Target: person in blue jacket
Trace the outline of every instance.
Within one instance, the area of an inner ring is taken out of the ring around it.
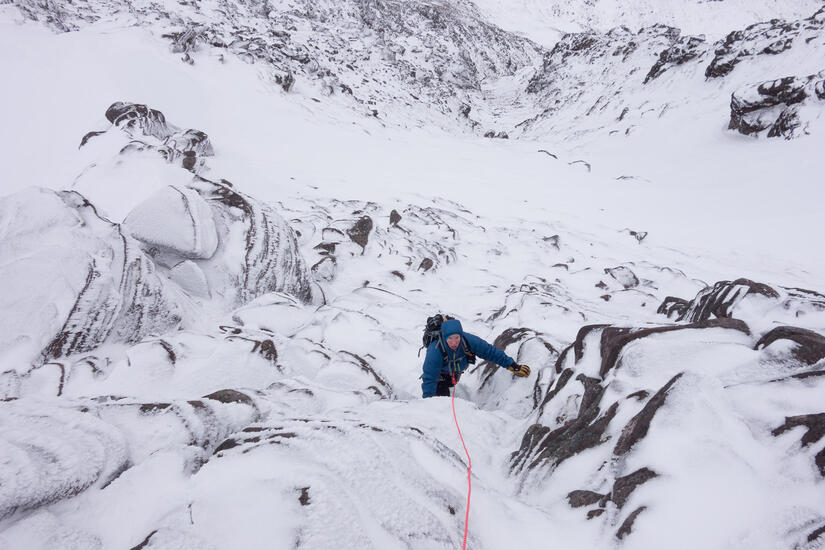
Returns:
[[[517,376],[528,377],[531,369],[525,365],[518,365],[514,359],[477,336],[464,332],[458,319],[443,320],[440,331],[441,337],[428,346],[423,368],[422,397],[426,398],[434,396],[450,396],[450,390],[468,367],[472,356],[480,357],[512,372]]]

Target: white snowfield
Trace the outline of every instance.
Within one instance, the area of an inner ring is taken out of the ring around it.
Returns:
[[[767,56],[743,56],[727,76],[705,79],[710,50],[642,85],[664,33],[639,36],[647,45],[613,61],[597,49],[626,38],[609,27],[667,23],[713,39],[773,16],[804,20],[822,7],[822,2],[646,2],[506,3],[487,0],[446,9],[441,2],[330,3],[305,0],[249,6],[227,1],[166,5],[138,1],[50,6],[23,0],[0,6],[0,71],[13,85],[0,86],[0,549],[460,549],[467,496],[467,464],[448,398],[421,399],[421,335],[427,316],[444,311],[533,371],[526,380],[480,360],[457,385],[455,408],[473,463],[468,548],[825,549],[825,256],[821,247],[825,131],[815,78],[806,82],[804,102],[788,87],[776,109],[798,117],[794,139],[768,138],[764,128],[747,137],[727,128],[733,91],[755,105],[771,90],[747,87],[786,76],[817,75],[825,38],[816,20],[807,20],[790,50]],[[352,93],[329,93],[333,77],[301,55],[326,50],[328,64],[361,50],[329,36],[338,23],[342,34],[382,43],[388,50],[353,67],[329,65],[344,79],[364,75]],[[496,60],[512,57],[473,89],[466,58],[446,46],[471,37],[496,42]],[[590,30],[596,39],[587,56],[541,65],[556,41],[570,31]],[[230,48],[204,43],[189,50],[161,34],[184,31],[192,9],[211,38],[236,36]],[[271,48],[271,23],[288,20],[316,22],[294,30],[307,49]],[[404,81],[396,70],[446,62],[455,72],[439,81]],[[424,102],[447,91],[487,106],[478,119],[453,115],[459,96]],[[427,29],[426,40],[404,52],[392,45],[417,34],[402,24],[414,20]],[[782,125],[782,117],[764,105],[743,119]],[[536,43],[481,25],[481,16]],[[511,131],[513,140],[482,138],[489,129]],[[544,82],[537,94],[525,91],[529,82]],[[633,105],[619,121],[610,110]],[[296,65],[271,66],[280,54]],[[514,125],[533,116],[529,130]]]

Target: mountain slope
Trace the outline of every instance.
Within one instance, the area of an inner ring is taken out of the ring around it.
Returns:
[[[320,95],[325,78],[299,77],[288,94],[260,53],[249,64],[219,45],[170,53],[188,22],[202,17],[201,31],[271,38],[267,21],[292,21],[315,57],[338,28],[358,20],[357,35],[369,20],[392,45],[432,31],[435,47],[487,36],[502,59],[526,47],[521,68],[495,68],[502,80],[466,88],[495,121],[519,119],[528,105],[513,82],[552,77],[534,55],[537,47],[484,25],[470,5],[365,3],[215,4],[140,5],[110,16],[102,4],[75,4],[51,23],[78,29],[56,35],[22,19],[16,7],[2,6],[0,50],[25,52],[0,58],[3,73],[16,75],[17,87],[3,89],[5,195],[0,199],[4,329],[0,353],[0,548],[454,548],[460,543],[466,499],[466,463],[447,398],[419,399],[422,321],[436,311],[453,313],[472,331],[534,369],[526,381],[484,362],[462,377],[454,404],[474,465],[468,542],[474,548],[654,548],[664,544],[709,548],[817,548],[824,544],[822,411],[825,307],[816,242],[820,133],[775,141],[727,133],[705,97],[655,121],[627,119],[638,128],[622,136],[592,128],[577,138],[570,133],[600,121],[583,117],[568,129],[554,118],[536,119],[533,138],[478,139],[467,120],[433,104],[394,102],[384,90],[411,89],[388,60],[348,69],[333,52],[324,61],[343,75],[390,75],[375,91],[385,107],[378,117],[360,114],[348,94]],[[675,38],[661,27],[640,34],[647,42],[623,66],[606,62],[599,53],[632,38],[620,29],[567,58],[564,77],[655,65],[654,52]],[[722,89],[808,51],[794,47],[764,66],[746,56],[727,77],[701,84]],[[703,71],[711,59],[700,56],[693,65],[669,67],[654,85],[676,87],[684,71]],[[427,94],[452,93],[464,79],[420,84]],[[404,130],[410,112],[441,127]],[[638,89],[605,81],[630,102]],[[580,115],[573,101],[558,115],[568,122]],[[499,66],[474,59],[480,74]]]

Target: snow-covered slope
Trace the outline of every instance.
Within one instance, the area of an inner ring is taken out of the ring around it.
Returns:
[[[763,106],[811,123],[791,141],[750,137],[728,130],[732,88],[771,78],[782,63],[796,76],[814,75],[822,38],[819,18],[784,30],[772,22],[734,37],[726,54],[740,60],[728,74],[702,79],[717,54],[709,49],[643,83],[661,53],[691,42],[664,28],[568,36],[551,52],[489,24],[471,4],[430,2],[272,3],[15,2],[0,10],[0,70],[17,84],[0,90],[3,171],[0,224],[0,548],[313,548],[460,548],[466,502],[466,461],[447,398],[419,399],[422,321],[437,310],[454,314],[474,332],[534,369],[526,381],[484,362],[462,377],[454,404],[473,462],[469,548],[821,548],[825,542],[825,410],[825,260],[819,250],[823,134],[815,132],[817,78],[739,91],[737,102],[747,126],[769,119],[750,107],[770,96],[805,100]],[[793,34],[792,47],[777,54],[738,55],[774,31]],[[645,116],[643,101],[672,105],[664,117]],[[400,67],[432,70],[431,79],[407,80]],[[581,106],[602,94],[604,109],[583,115]],[[509,130],[517,139],[483,139],[486,130]],[[362,59],[379,44],[405,51]],[[606,54],[636,42],[627,57]],[[633,106],[618,122],[611,108]],[[465,118],[459,103],[475,102]]]
[[[796,19],[808,16],[822,6],[822,0],[810,0],[795,2],[784,2],[777,0],[754,1],[750,0],[623,0],[584,0],[575,2],[552,0],[473,0],[479,9],[491,20],[508,30],[523,34],[551,48],[558,38],[557,32],[607,31],[614,27],[625,26],[635,31],[643,27],[660,24],[676,27],[686,34],[696,35],[702,34],[712,40],[720,39],[733,29],[776,18]]]

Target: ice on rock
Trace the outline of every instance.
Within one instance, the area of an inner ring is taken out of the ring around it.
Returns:
[[[179,186],[167,186],[133,209],[122,223],[132,236],[150,246],[174,252],[184,258],[195,259],[207,259],[213,257],[218,245],[218,235],[210,206],[195,190]]]

